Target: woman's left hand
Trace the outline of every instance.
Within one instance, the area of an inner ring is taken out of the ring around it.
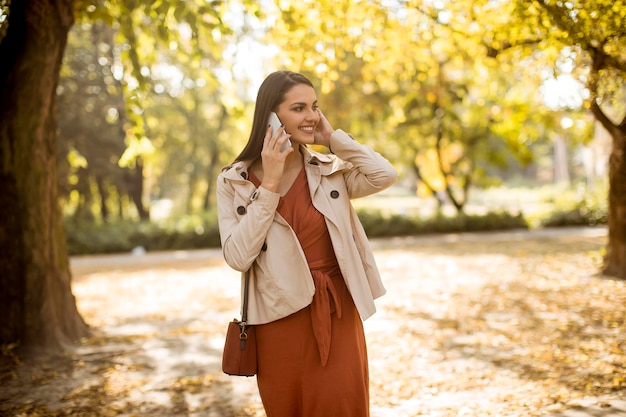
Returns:
[[[316,127],[314,134],[314,144],[322,145],[329,148],[330,146],[330,138],[334,131],[334,130],[324,115],[321,110],[317,109],[320,119]]]

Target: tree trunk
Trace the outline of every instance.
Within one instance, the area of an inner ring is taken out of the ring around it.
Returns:
[[[127,173],[127,178],[129,194],[137,210],[140,220],[144,221],[148,221],[150,217],[149,215],[149,211],[145,206],[143,202],[143,162],[141,157],[137,157],[135,161],[135,168]]]
[[[603,273],[607,275],[614,276],[622,279],[626,279],[626,157],[626,134],[622,133],[619,139],[621,143],[621,147],[614,145],[609,161],[609,202],[608,225],[609,233],[607,251],[604,261]]]
[[[214,141],[212,146],[211,144],[211,156],[209,165],[207,171],[207,186],[203,202],[203,210],[208,211],[211,207],[211,197],[214,193],[214,185],[216,181],[214,173],[216,172],[218,161],[219,163],[219,151],[215,145]]]
[[[626,280],[626,116],[619,126],[612,125],[612,127],[605,122],[609,121],[603,118],[597,108],[592,107],[594,114],[603,122],[604,127],[609,127],[613,142],[612,150],[609,159],[608,231],[607,253],[604,259],[603,274]]]
[[[213,190],[216,180],[215,173],[218,172],[218,166],[220,159],[220,148],[216,139],[209,141],[209,150],[211,154],[209,165],[207,171],[207,182],[208,182],[203,204],[203,210],[208,211],[211,207],[211,197],[214,193]],[[223,104],[221,105],[220,120],[218,126],[218,132],[223,130],[229,116],[227,108]]]
[[[593,76],[590,83],[590,90],[592,94],[591,109],[594,116],[609,133],[612,139],[612,147],[609,162],[608,229],[608,240],[602,273],[609,276],[626,279],[626,114],[619,123],[614,123],[601,108],[597,100],[597,79],[602,60],[595,56],[592,71]]]
[[[100,195],[100,210],[102,221],[106,223],[109,221],[108,199],[109,196],[105,182],[105,181],[102,175],[97,175],[95,178],[98,191]]]
[[[72,291],[66,241],[58,195],[56,140],[56,92],[60,68],[69,30],[73,22],[73,0],[24,0],[11,2],[7,36],[0,41],[0,138],[0,188],[3,194],[3,201],[0,205],[0,310],[0,344],[19,343],[28,351],[60,351],[77,339],[87,334],[88,329],[78,312]]]
[[[416,162],[416,157],[414,157],[413,160],[414,161],[411,166],[412,167],[418,181],[422,182],[436,200],[437,202],[437,209],[440,213],[445,203],[445,198],[443,198],[441,192],[435,189],[427,179],[422,175],[421,170],[419,166]]]

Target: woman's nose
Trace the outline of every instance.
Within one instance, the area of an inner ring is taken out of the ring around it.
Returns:
[[[318,112],[314,109],[309,109],[308,111],[307,109],[306,119],[312,121],[317,121],[319,117],[319,116]]]

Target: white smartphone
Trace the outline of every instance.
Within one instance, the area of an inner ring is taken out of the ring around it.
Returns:
[[[282,124],[277,115],[275,112],[271,112],[270,115],[268,123],[272,128],[272,135],[274,135],[277,131],[282,125]],[[290,147],[291,147],[291,143],[289,139],[287,139],[282,145],[280,150],[281,152],[285,150]]]

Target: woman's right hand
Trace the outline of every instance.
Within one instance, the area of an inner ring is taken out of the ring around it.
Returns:
[[[290,153],[294,151],[291,146],[281,152],[281,147],[284,142],[292,136],[288,133],[284,133],[284,127],[280,127],[275,133],[270,125],[267,130],[264,140],[263,147],[261,153],[263,172],[263,177],[261,185],[266,189],[273,192],[277,192],[284,170],[286,158]]]

